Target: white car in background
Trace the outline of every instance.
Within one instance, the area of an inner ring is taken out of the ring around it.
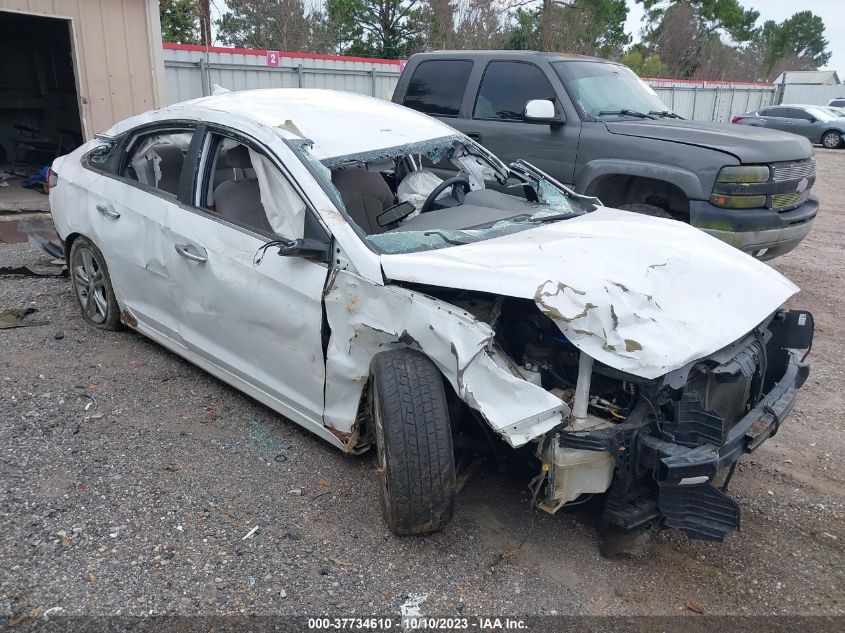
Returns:
[[[346,93],[315,90],[264,90],[224,94],[181,103],[128,119],[52,165],[50,199],[55,227],[65,246],[73,288],[86,322],[101,329],[133,328],[347,452],[358,453],[376,446],[383,517],[396,534],[421,534],[442,528],[454,513],[456,453],[511,448],[537,469],[531,488],[536,504],[551,513],[587,494],[607,492],[604,519],[625,529],[662,521],[699,538],[720,539],[739,526],[738,505],[714,481],[779,429],[808,373],[813,324],[810,313],[780,308],[798,288],[766,265],[684,223],[604,208],[596,199],[576,195],[524,161],[506,166],[472,140],[430,117],[388,102]]]

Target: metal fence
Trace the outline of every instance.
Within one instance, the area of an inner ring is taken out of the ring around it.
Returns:
[[[827,105],[832,99],[839,98],[845,98],[845,85],[841,84],[825,85],[797,84],[786,84],[777,86],[780,93],[780,99],[777,103],[792,104],[819,105]]]
[[[202,47],[165,44],[164,57],[168,90],[167,103],[173,103],[210,94],[213,85],[217,84],[231,90],[262,88],[327,88],[370,95],[389,100],[400,74],[400,62],[396,60],[371,60],[362,58],[282,53],[236,49],[211,48],[207,53]]]
[[[231,90],[280,87],[327,88],[370,95],[390,100],[401,71],[401,63],[396,60],[375,60],[362,58],[286,53],[249,50],[212,48],[207,51],[203,47],[165,44],[164,57],[168,90],[168,104],[210,94],[215,83]],[[646,79],[667,106],[684,118],[703,121],[729,122],[732,116],[773,104],[775,89],[771,84],[743,84],[655,79]]]

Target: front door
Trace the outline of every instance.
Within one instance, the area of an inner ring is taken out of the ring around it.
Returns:
[[[260,400],[271,399],[298,420],[321,421],[325,375],[321,336],[322,318],[322,293],[328,271],[327,265],[302,258],[278,256],[278,247],[261,250],[271,239],[299,237],[306,206],[266,151],[218,133],[209,132],[198,146],[200,168],[192,206],[186,205],[168,218],[169,271],[181,312],[179,333],[186,348],[258,391]]]
[[[579,136],[579,127],[574,121],[565,126],[557,123],[529,123],[524,120],[523,115],[526,103],[532,100],[548,100],[553,102],[558,115],[562,114],[561,104],[549,79],[541,68],[531,62],[509,61],[492,61],[486,66],[472,109],[471,118],[459,118],[449,123],[480,143],[506,163],[519,159],[527,160],[564,184],[573,183]]]

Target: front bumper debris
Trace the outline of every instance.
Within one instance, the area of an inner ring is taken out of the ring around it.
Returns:
[[[607,452],[613,459],[616,468],[614,481],[609,491],[603,518],[615,525],[628,529],[663,519],[666,526],[682,529],[692,538],[719,541],[740,527],[740,512],[737,503],[725,493],[737,460],[744,454],[753,452],[764,442],[775,435],[794,406],[797,393],[809,375],[810,363],[804,360],[812,341],[813,323],[809,312],[779,312],[769,326],[766,350],[776,373],[770,377],[768,390],[750,410],[730,424],[710,412],[691,407],[673,424],[665,420],[659,425],[654,424],[656,412],[649,400],[643,397],[621,424],[585,431],[559,430],[554,437],[562,448]],[[732,367],[748,361],[749,345],[719,368]],[[715,482],[726,469],[731,469],[720,488]],[[702,419],[704,412],[714,419]],[[679,406],[688,402],[682,397]]]

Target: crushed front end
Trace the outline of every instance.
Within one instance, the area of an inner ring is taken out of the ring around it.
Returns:
[[[509,326],[498,333],[503,345],[514,358],[522,359],[522,371],[536,371],[544,386],[571,404],[572,414],[568,420],[540,438],[534,450],[542,468],[534,484],[535,497],[542,508],[552,513],[587,494],[608,492],[602,518],[612,525],[628,529],[659,522],[682,530],[695,539],[720,540],[740,526],[739,506],[726,492],[739,456],[753,451],[777,431],[794,406],[796,395],[810,372],[806,358],[813,339],[813,318],[807,311],[778,310],[746,336],[719,351],[655,379],[644,379],[603,365],[572,346],[540,316],[527,310],[509,315]]]

